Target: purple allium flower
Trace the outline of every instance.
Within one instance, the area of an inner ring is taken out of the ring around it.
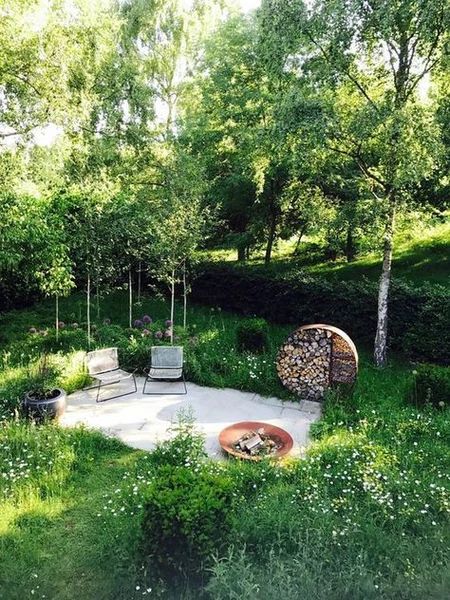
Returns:
[[[59,321],[58,323],[58,327],[59,329],[63,329],[65,327],[65,323],[63,321]]]
[[[142,317],[142,322],[145,324],[151,324],[152,322],[152,318],[148,315],[147,314]]]
[[[164,335],[166,338],[170,338],[171,336],[171,330],[166,330],[164,333]]]
[[[110,318],[106,318],[103,320],[103,324],[105,325],[109,325],[111,324],[111,320]]]
[[[149,336],[151,335],[151,331],[147,329],[143,329],[142,334],[143,337]]]
[[[72,323],[72,325],[73,329],[77,329],[79,326],[80,325],[76,322]]]
[[[166,327],[168,328],[172,326],[173,324],[172,320],[166,320],[165,323]]]
[[[29,333],[33,334],[37,333],[37,331],[35,327],[30,327],[29,332]]]
[[[164,336],[163,335],[162,331],[157,331],[155,334],[155,338],[160,339]]]
[[[133,326],[135,328],[141,328],[143,327],[143,323],[142,320],[138,319],[136,319],[135,321],[134,319]]]

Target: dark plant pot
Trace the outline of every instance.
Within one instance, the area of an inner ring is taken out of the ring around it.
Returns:
[[[63,389],[55,388],[47,398],[38,397],[32,392],[28,392],[26,393],[22,402],[22,408],[27,416],[37,420],[51,419],[55,419],[61,416],[65,412],[67,394]]]

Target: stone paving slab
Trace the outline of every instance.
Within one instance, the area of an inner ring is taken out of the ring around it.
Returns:
[[[146,450],[152,450],[157,442],[170,438],[169,427],[176,422],[180,411],[192,411],[198,429],[204,433],[206,449],[209,455],[220,459],[223,455],[218,442],[218,435],[223,428],[235,422],[251,420],[262,421],[281,427],[290,433],[294,440],[293,454],[299,454],[307,444],[310,425],[320,417],[320,404],[312,403],[306,404],[282,401],[276,398],[266,398],[257,394],[230,389],[219,389],[200,386],[187,382],[188,395],[161,395],[142,395],[144,378],[137,378],[138,392],[99,403],[95,402],[96,390],[79,391],[69,396],[66,412],[60,420],[62,425],[71,426],[82,424],[88,427],[100,430],[108,435],[117,437],[131,447]],[[102,399],[127,390],[128,381],[102,389]],[[155,391],[172,391],[180,389],[177,383],[159,384],[155,382]]]

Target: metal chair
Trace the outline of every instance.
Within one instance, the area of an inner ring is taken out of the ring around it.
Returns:
[[[89,375],[99,382],[95,385],[83,389],[88,390],[97,388],[96,402],[101,402],[115,398],[131,394],[137,391],[135,372],[136,370],[130,373],[120,368],[119,364],[117,348],[107,348],[86,353],[86,364]],[[105,398],[101,400],[99,398],[101,388],[110,385],[119,383],[130,378],[133,381],[134,389],[130,391]]]
[[[143,394],[152,395],[171,395],[172,392],[151,392],[146,391],[146,387],[149,382],[160,381],[183,381],[184,392],[174,392],[172,393],[178,395],[185,395],[187,391],[183,368],[183,347],[179,346],[155,346],[151,348],[151,358],[149,367],[144,370],[147,375],[144,383]]]

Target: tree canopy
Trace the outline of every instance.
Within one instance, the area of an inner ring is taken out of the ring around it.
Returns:
[[[386,361],[388,304],[394,229],[411,208],[443,214],[448,204],[450,96],[449,59],[450,4],[448,0],[368,0],[322,1],[263,0],[258,10],[242,13],[237,3],[208,0],[181,1],[105,0],[0,0],[0,158],[2,219],[0,225],[0,273],[4,304],[38,292],[59,296],[76,287],[101,293],[130,274],[144,270],[173,288],[197,249],[220,245],[236,248],[239,261],[261,250],[268,264],[279,240],[295,239],[294,252],[299,252],[306,235],[318,241],[326,258],[353,260],[360,251],[377,250],[383,254],[375,360],[380,366]]]

